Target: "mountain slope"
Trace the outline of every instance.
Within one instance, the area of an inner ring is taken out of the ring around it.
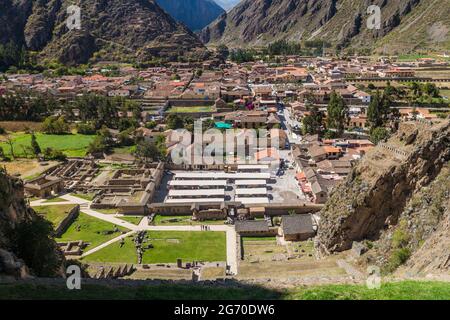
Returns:
[[[227,11],[231,10],[234,7],[242,0],[213,0],[224,9]]]
[[[212,0],[156,0],[157,3],[169,14],[178,21],[183,23],[194,31],[200,30],[206,26],[222,14],[225,13],[224,9]]]
[[[45,277],[61,275],[61,267],[65,260],[52,237],[53,231],[52,225],[34,212],[27,204],[24,198],[24,190],[22,180],[10,176],[2,169],[0,169],[0,279],[4,276],[12,276],[18,278],[26,278],[31,274]]]
[[[413,50],[418,48],[449,49],[450,9],[450,0],[376,0],[372,1],[336,0],[245,0],[238,5],[225,15],[218,18],[202,31],[200,35],[203,42],[213,44],[224,43],[232,46],[249,45],[263,45],[276,40],[283,39],[294,41],[304,40],[323,39],[338,47],[346,47],[380,49],[402,52]],[[382,25],[380,30],[369,30],[366,25],[368,16],[367,7],[372,4],[379,5],[381,9],[381,21]]]
[[[367,257],[367,263],[379,264],[392,271],[411,256],[408,265],[417,272],[425,268],[433,269],[438,272],[450,268],[450,204],[449,200],[450,192],[450,123],[448,119],[437,124],[431,125],[418,122],[401,123],[398,132],[383,145],[379,145],[368,153],[352,171],[346,180],[334,189],[325,207],[320,213],[321,217],[318,235],[320,247],[326,253],[346,250],[351,248],[354,241],[373,240],[372,250]]]
[[[132,59],[149,60],[155,57],[167,57],[172,59],[179,55],[189,54],[204,54],[205,49],[197,37],[189,30],[171,17],[152,0],[89,0],[80,2],[81,10],[81,30],[69,30],[65,24],[68,17],[67,7],[74,2],[63,0],[0,0],[3,9],[0,13],[0,29],[6,28],[6,34],[0,36],[2,44],[12,38],[18,45],[25,45],[28,49],[41,52],[41,57],[48,59],[55,59],[67,64],[84,63],[94,56],[98,59],[113,60],[128,60]]]

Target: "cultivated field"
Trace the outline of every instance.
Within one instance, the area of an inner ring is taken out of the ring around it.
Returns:
[[[48,148],[61,151],[69,157],[84,157],[87,152],[86,150],[90,143],[94,140],[95,136],[93,135],[69,134],[65,135],[49,135],[40,133],[36,133],[36,139],[42,151]],[[28,156],[33,156],[25,149],[31,146],[31,134],[23,133],[13,133],[11,136],[13,143],[13,149],[15,157],[24,158]],[[6,137],[2,135],[0,142],[0,147],[2,147],[6,155],[11,156],[11,152],[9,144],[6,141]]]

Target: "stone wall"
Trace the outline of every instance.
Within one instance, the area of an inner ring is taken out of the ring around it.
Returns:
[[[80,212],[80,206],[76,205],[68,214],[60,224],[56,227],[55,231],[55,235],[56,237],[60,237],[75,220],[78,216]]]

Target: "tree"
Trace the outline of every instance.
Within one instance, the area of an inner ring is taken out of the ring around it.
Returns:
[[[145,125],[146,128],[149,129],[154,129],[157,125],[156,121],[152,120],[148,122]]]
[[[166,119],[167,128],[170,129],[174,130],[183,128],[184,126],[184,122],[182,118],[178,115],[174,113],[170,114],[169,114]]]
[[[145,140],[142,140],[137,144],[135,154],[137,158],[144,162],[149,162],[149,160],[154,160],[158,159],[158,155],[159,153],[158,149],[155,144],[149,142]]]
[[[319,110],[317,106],[311,106],[313,107],[308,107],[306,108],[310,110],[310,115],[304,117],[302,121],[302,130],[304,135],[309,134],[313,135],[314,134],[319,134],[321,133],[323,118],[323,114]]]
[[[14,157],[15,159],[14,148],[14,143],[10,135],[8,135],[6,139],[6,143],[9,145],[10,149],[10,153],[13,159]]]
[[[222,59],[223,60],[227,60],[230,54],[229,48],[225,45],[222,44],[217,47],[217,53],[218,57]]]
[[[47,160],[51,160],[64,161],[68,158],[67,157],[63,152],[59,150],[55,150],[51,148],[46,148],[44,151],[44,159]]]
[[[382,97],[379,91],[377,91],[375,95],[372,98],[367,110],[367,115],[368,121],[372,127],[370,128],[374,128],[382,126],[384,121],[383,118],[383,104]]]
[[[345,129],[345,125],[349,122],[349,112],[348,107],[342,97],[333,90],[330,97],[330,101],[327,108],[328,115],[327,118],[327,124],[329,128],[336,129],[338,137],[344,133]]]
[[[35,134],[33,133],[31,137],[31,147],[33,152],[36,157],[41,153],[41,149],[37,141]]]
[[[79,134],[88,135],[92,135],[96,133],[95,125],[92,123],[80,123],[78,124],[77,125],[77,131]]]
[[[45,119],[42,126],[42,131],[48,134],[65,134],[69,133],[69,129],[70,129],[68,124],[63,116],[58,117],[50,116]]]
[[[101,135],[97,135],[93,141],[89,144],[87,151],[92,154],[95,153],[101,153],[105,152],[108,148],[106,144],[105,143],[105,139]]]
[[[367,113],[368,121],[371,127],[371,131],[375,128],[385,126],[387,121],[390,119],[395,119],[399,117],[399,112],[396,108],[391,108],[392,100],[391,96],[383,92],[382,95],[378,90],[372,98],[368,108]]]
[[[51,277],[57,275],[63,260],[63,258],[57,246],[56,242],[52,239],[54,233],[52,224],[40,216],[36,215],[32,220],[27,219],[16,226],[11,232],[10,236],[12,247],[11,251],[25,261],[26,265],[31,268],[34,274],[40,277]]]
[[[433,98],[439,98],[440,96],[440,92],[436,85],[432,83],[425,83],[423,87],[423,91],[429,96]]]
[[[386,128],[382,127],[377,127],[379,128],[374,128],[371,132],[370,136],[370,140],[375,144],[377,144],[389,136],[389,132]]]
[[[416,82],[412,82],[410,86],[411,90],[412,91],[414,96],[417,97],[418,97],[422,95],[422,89],[420,85]]]

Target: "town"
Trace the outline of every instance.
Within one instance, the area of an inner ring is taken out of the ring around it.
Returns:
[[[387,138],[404,123],[414,122],[426,125],[447,121],[450,111],[450,58],[445,54],[428,57],[415,56],[347,57],[282,55],[270,58],[240,59],[234,51],[227,59],[215,59],[199,62],[169,62],[160,66],[140,67],[106,61],[87,67],[77,74],[56,68],[35,74],[7,72],[0,77],[0,154],[2,170],[23,179],[27,200],[33,209],[52,223],[57,241],[67,259],[76,259],[87,265],[90,277],[97,278],[209,280],[232,277],[242,280],[313,278],[326,276],[334,280],[355,276],[345,262],[346,252],[317,260],[318,251],[315,238],[321,217],[320,213],[334,187],[345,180],[356,164],[377,145],[403,158],[404,151],[386,144]],[[217,140],[226,142],[221,149],[214,146]],[[181,149],[184,162],[174,159]],[[197,123],[201,124],[199,142],[196,133]]]

